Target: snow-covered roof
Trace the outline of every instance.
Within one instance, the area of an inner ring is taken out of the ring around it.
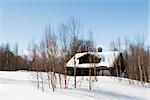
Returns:
[[[118,57],[120,53],[119,51],[105,51],[101,52],[91,52],[77,53],[68,61],[66,65],[68,66],[66,67],[74,67],[76,65],[76,67],[85,68],[90,67],[94,66],[92,67],[96,66],[95,67],[103,66],[108,67],[108,68],[113,66],[114,62]],[[94,63],[96,64],[92,63],[87,63],[79,64],[79,59],[77,59],[87,54],[91,54],[97,56],[97,57],[102,59],[101,60],[99,63]],[[75,65],[74,62],[74,57],[75,57],[75,61],[76,63]]]

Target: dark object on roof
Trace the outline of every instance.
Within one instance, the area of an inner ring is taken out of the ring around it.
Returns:
[[[102,48],[100,46],[98,49],[98,52],[102,52]]]

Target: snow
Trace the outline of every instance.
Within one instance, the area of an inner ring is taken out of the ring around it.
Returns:
[[[96,67],[102,66],[109,67],[107,68],[112,67],[113,64],[115,60],[116,60],[120,53],[119,51],[104,51],[102,52],[91,52],[77,53],[75,55],[76,67],[84,68],[89,67],[94,65],[91,63],[83,64],[79,64],[79,59],[77,58],[79,58],[86,54],[92,54],[97,56],[97,57],[102,59],[100,62],[95,64]],[[67,63],[67,67],[74,67],[74,55]]]
[[[94,81],[94,77],[92,77],[93,82],[92,83],[92,90],[89,90],[89,77],[87,76],[84,77],[80,76],[77,77],[77,87],[78,88],[74,89],[73,82],[74,79],[71,75],[66,78],[70,81],[68,82],[67,80],[68,88],[66,89],[60,89],[58,83],[57,85],[57,89],[54,93],[52,90],[45,88],[44,92],[41,91],[43,90],[38,90],[31,80],[31,76],[33,72],[19,71],[14,72],[0,71],[0,100],[63,100],[61,99],[70,100],[121,100],[150,100],[150,84],[146,83],[145,83],[143,87],[138,81],[132,80],[135,84],[129,84],[128,79],[124,78],[120,78],[107,76],[98,76],[97,78],[98,82]],[[63,74],[61,77],[64,78]]]

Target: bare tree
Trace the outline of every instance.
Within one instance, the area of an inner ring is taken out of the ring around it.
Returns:
[[[147,66],[147,74],[149,84],[150,82],[150,46],[148,47],[147,48],[148,55],[147,53],[148,56],[146,57],[148,58],[147,61],[148,65]]]
[[[35,84],[36,83],[38,89],[40,89],[40,84],[39,71],[39,65],[37,64],[38,60],[38,48],[37,44],[33,41],[31,46],[33,47],[29,48],[30,49],[32,50],[30,51],[29,51],[32,59],[31,66],[32,66],[32,70],[36,71],[32,73],[32,80]]]
[[[92,58],[91,60],[91,52],[89,58],[90,63],[89,70],[89,88],[91,91],[91,71],[92,67],[91,64],[92,66],[91,62]]]
[[[46,50],[48,57],[48,62],[49,62],[48,66],[50,67],[50,71],[51,71],[50,75],[51,85],[54,92],[56,88],[56,86],[55,82],[56,82],[55,70],[57,63],[56,65],[57,61],[57,57],[58,53],[57,49],[58,51],[57,42],[57,38],[54,32],[51,27],[47,27],[46,34],[45,32],[46,40]]]
[[[70,36],[72,41],[71,42],[71,51],[74,56],[74,86],[76,89],[76,58],[75,54],[76,54],[78,48],[77,44],[78,36],[81,30],[81,25],[79,20],[74,18],[71,18],[68,23]]]
[[[68,26],[64,24],[62,24],[59,27],[60,42],[61,42],[61,46],[62,46],[62,53],[63,53],[63,57],[62,57],[64,61],[64,74],[65,74],[64,78],[65,77],[65,82],[64,83],[65,83],[65,88],[67,88],[67,76],[66,75],[67,74],[66,61],[67,61],[67,48],[68,48],[68,43],[69,43],[69,32],[68,32]],[[60,81],[60,82],[62,82]],[[61,83],[60,84],[61,84]]]
[[[14,48],[14,52],[16,56],[18,56],[18,51],[19,47],[18,49],[18,43],[16,43]],[[13,66],[14,67],[16,67],[14,69],[18,67],[19,67],[18,64],[18,57],[15,57],[14,61],[15,59]],[[13,68],[12,67],[12,69],[13,69]]]

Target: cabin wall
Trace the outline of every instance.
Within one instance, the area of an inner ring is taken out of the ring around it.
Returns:
[[[94,70],[96,70],[96,76],[110,76],[111,74],[108,68],[102,68],[104,67],[100,68],[95,68],[97,69],[91,68],[91,76],[95,76]],[[76,68],[76,76],[89,76],[89,68]],[[67,75],[72,76],[74,75],[74,68],[70,67],[68,67],[67,70]]]

